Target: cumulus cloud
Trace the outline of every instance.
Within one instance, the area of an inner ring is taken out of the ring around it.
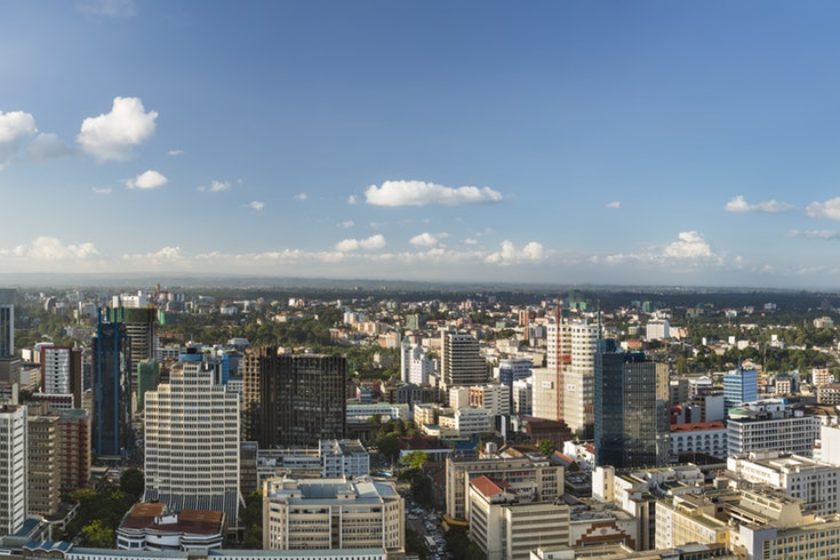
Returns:
[[[149,139],[155,131],[158,113],[154,111],[146,111],[140,98],[133,97],[115,97],[110,113],[84,119],[77,141],[83,150],[100,161],[128,159],[132,155],[133,149]]]
[[[607,202],[606,207],[608,209],[619,209],[621,204],[620,201],[612,201],[608,203]]]
[[[127,254],[123,255],[123,260],[150,261],[155,262],[155,263],[163,261],[175,261],[179,260],[183,257],[181,249],[179,246],[166,246],[155,252],[139,254]]]
[[[543,245],[537,242],[532,241],[526,244],[521,250],[517,248],[513,242],[504,239],[500,246],[500,250],[489,254],[484,258],[485,262],[490,264],[509,265],[520,263],[534,263],[542,261],[545,257],[545,253]]]
[[[665,247],[664,254],[667,257],[679,259],[687,259],[708,258],[714,256],[710,246],[704,239],[702,235],[695,231],[679,232],[678,239]]]
[[[350,205],[356,205],[358,200],[356,195],[354,194],[350,194],[352,195],[348,196],[347,203]]]
[[[374,250],[384,248],[386,245],[386,241],[383,235],[377,234],[364,239],[358,239],[350,238],[340,241],[336,246],[336,251],[343,252],[355,251],[360,249],[367,250]]]
[[[834,220],[840,220],[840,197],[835,197],[822,202],[815,201],[809,204],[806,208],[806,213],[809,217],[816,218],[824,218]]]
[[[37,160],[43,160],[63,157],[72,154],[72,149],[54,133],[39,133],[31,143],[27,146],[27,154],[30,159]]]
[[[133,17],[136,13],[136,6],[134,0],[85,0],[76,4],[77,9],[83,13],[94,16],[101,17],[105,17],[121,19],[125,19]]]
[[[464,240],[464,244],[469,245],[476,245],[480,242],[476,239],[472,238],[467,238]]]
[[[261,201],[253,201],[249,203],[245,206],[255,211],[261,211],[265,208],[265,203]]]
[[[25,141],[32,137],[37,131],[35,120],[32,114],[21,111],[4,112],[0,111],[0,169],[12,159],[18,155]]]
[[[365,192],[366,202],[372,205],[389,207],[439,205],[448,206],[458,206],[497,203],[502,201],[503,197],[499,192],[488,187],[465,186],[454,188],[438,184],[419,181],[401,181],[386,181],[381,186],[371,185]]]
[[[294,195],[293,198],[298,201],[304,201],[308,199],[308,194],[305,192],[301,192]]]
[[[19,245],[12,250],[0,250],[0,256],[14,257],[38,261],[51,261],[75,259],[87,259],[101,255],[94,244],[89,242],[74,244],[66,244],[57,238],[48,236],[38,236],[31,243]]]
[[[750,203],[741,195],[737,195],[728,201],[724,206],[725,211],[733,213],[780,213],[790,211],[794,207],[787,203],[777,201],[773,199],[766,201],[754,203]]]
[[[232,187],[232,183],[229,181],[212,180],[209,186],[201,185],[196,189],[200,192],[209,192],[214,193],[226,191]]]
[[[434,234],[425,232],[412,237],[409,241],[412,245],[419,247],[433,247],[439,244],[441,240],[449,236],[445,233]]]
[[[126,181],[125,184],[128,189],[135,189],[148,190],[160,188],[167,184],[168,180],[166,177],[157,171],[153,170],[147,170],[139,175]]]

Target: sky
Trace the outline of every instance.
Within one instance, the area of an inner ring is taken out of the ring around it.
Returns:
[[[0,272],[180,273],[456,281],[835,288],[840,278],[840,8],[836,2],[616,1],[539,2],[351,1],[262,2],[89,0],[33,2],[6,0],[0,20]]]

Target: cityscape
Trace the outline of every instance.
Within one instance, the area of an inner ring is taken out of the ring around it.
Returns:
[[[611,1],[464,2],[152,0],[3,1],[0,12],[0,558],[39,560],[840,560],[840,229],[837,102],[840,6],[832,3]]]

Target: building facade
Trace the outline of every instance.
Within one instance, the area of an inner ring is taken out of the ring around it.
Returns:
[[[28,465],[28,422],[27,407],[19,405],[0,405],[0,536],[14,533],[22,527],[28,511],[27,479]]]

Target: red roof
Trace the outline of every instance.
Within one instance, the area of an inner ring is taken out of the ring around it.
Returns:
[[[724,429],[726,427],[724,422],[720,421],[712,421],[708,422],[693,423],[677,424],[673,424],[669,427],[671,432],[683,432],[698,431]]]
[[[486,497],[490,498],[502,492],[511,486],[507,482],[493,479],[484,475],[482,475],[472,480],[471,485],[473,486]]]

